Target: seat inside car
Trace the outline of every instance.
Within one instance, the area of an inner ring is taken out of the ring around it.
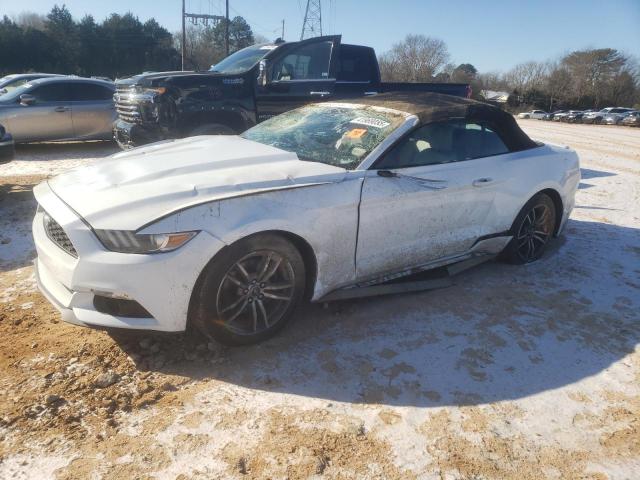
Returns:
[[[453,145],[453,132],[454,130],[450,124],[440,124],[436,123],[429,126],[422,138],[412,143],[414,147],[414,152],[411,158],[410,165],[415,166],[448,163],[456,160]]]
[[[453,143],[455,151],[456,161],[460,161],[503,153],[507,153],[508,150],[500,139],[500,137],[492,131],[478,125],[472,124],[467,125],[475,128],[466,128],[463,126],[456,128],[453,134]]]

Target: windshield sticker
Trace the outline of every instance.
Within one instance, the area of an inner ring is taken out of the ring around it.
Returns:
[[[345,137],[347,138],[354,139],[359,139],[363,137],[367,132],[367,129],[356,128],[349,131],[345,133]]]
[[[359,117],[354,119],[349,123],[353,123],[382,129],[387,127],[391,124],[388,122],[380,119],[369,117]]]
[[[265,45],[260,47],[260,50],[273,50],[277,48],[277,46],[275,45]]]

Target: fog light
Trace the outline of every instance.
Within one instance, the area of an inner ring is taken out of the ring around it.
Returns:
[[[121,299],[99,295],[95,295],[93,303],[98,312],[114,316],[136,318],[150,318],[152,316],[144,307],[134,300]]]

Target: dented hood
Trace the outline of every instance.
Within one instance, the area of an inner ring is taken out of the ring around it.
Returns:
[[[117,154],[105,160],[101,160],[90,166],[78,168],[49,180],[50,189],[94,228],[103,229],[134,230],[174,211],[205,202],[281,189],[292,188],[321,183],[340,182],[347,172],[341,168],[320,163],[299,160],[295,154],[235,136],[202,136],[160,143]]]

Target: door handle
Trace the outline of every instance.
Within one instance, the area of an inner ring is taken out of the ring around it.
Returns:
[[[313,96],[322,96],[329,95],[332,93],[328,91],[310,91],[309,94]]]
[[[65,112],[69,110],[69,107],[59,106],[54,109],[55,112]]]
[[[473,186],[478,187],[486,186],[491,184],[495,181],[491,178],[490,178],[485,177],[474,180],[472,183]]]

